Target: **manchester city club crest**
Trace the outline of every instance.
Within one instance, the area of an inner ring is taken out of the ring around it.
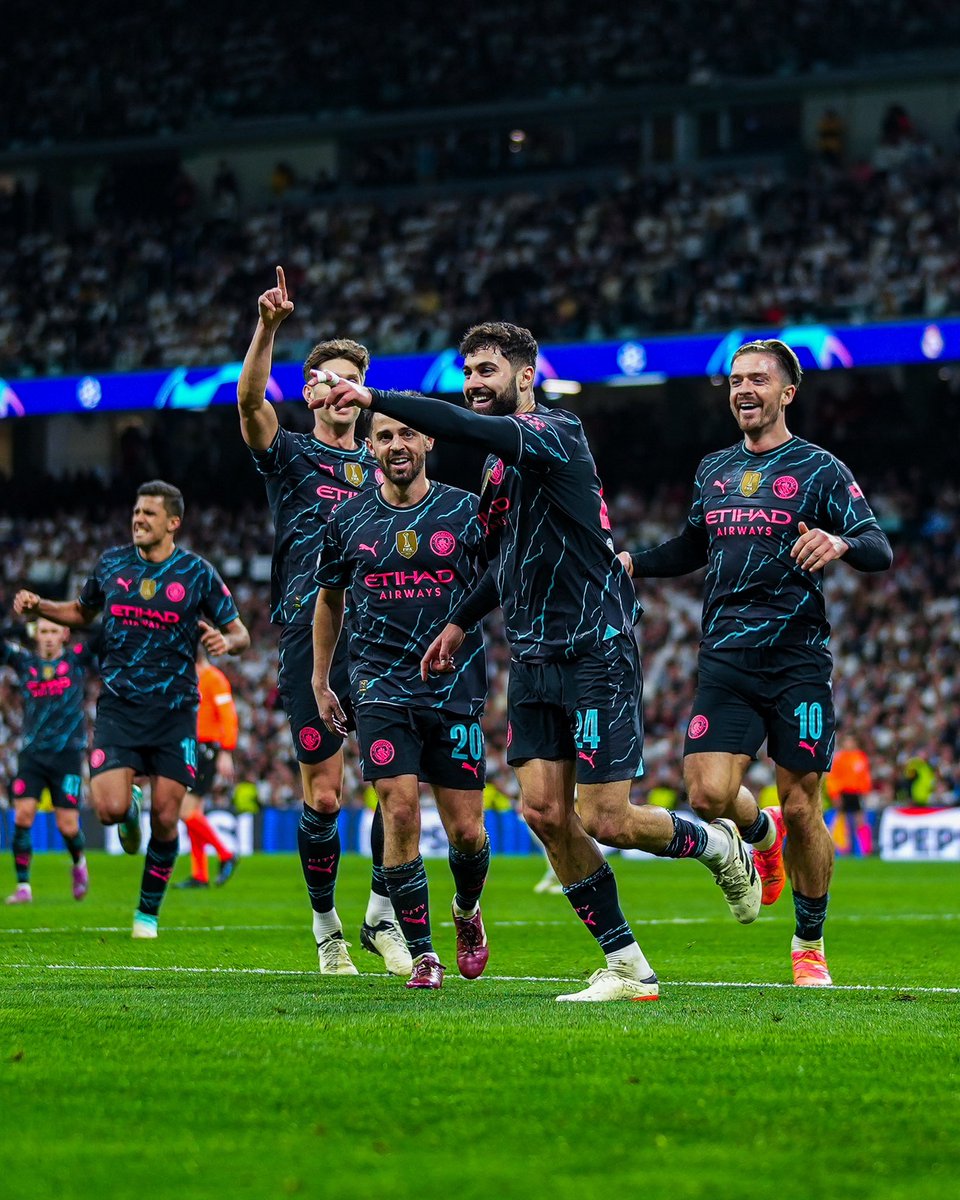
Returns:
[[[742,495],[749,497],[755,494],[758,490],[762,480],[762,476],[760,472],[752,471],[745,471],[741,479],[739,489]]]
[[[365,473],[360,464],[354,462],[350,462],[345,465],[345,476],[347,481],[353,486],[359,488],[363,483],[365,479]]]
[[[399,531],[396,535],[396,544],[398,552],[408,559],[413,557],[416,553],[418,549],[418,537],[416,532],[411,529]]]
[[[149,601],[156,595],[157,589],[157,583],[154,579],[145,578],[141,580],[139,587],[139,593],[143,599]]]

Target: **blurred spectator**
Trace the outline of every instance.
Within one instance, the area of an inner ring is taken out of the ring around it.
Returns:
[[[867,821],[865,811],[872,788],[872,781],[868,756],[858,747],[856,738],[850,734],[845,734],[841,738],[831,769],[825,780],[827,792],[838,814],[842,814],[845,822],[850,855],[865,856],[873,852],[870,827]]]
[[[818,123],[817,130],[817,153],[822,162],[830,166],[839,167],[843,161],[845,148],[846,126],[844,120],[835,109],[831,108],[825,110]]]

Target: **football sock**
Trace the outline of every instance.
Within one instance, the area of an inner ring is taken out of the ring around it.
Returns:
[[[191,874],[193,878],[205,883],[209,882],[209,871],[206,858],[203,834],[194,826],[193,814],[185,820],[191,848]]]
[[[620,973],[630,975],[643,980],[649,979],[654,973],[653,969],[638,945],[635,941],[623,948],[606,954],[607,966],[616,969],[620,968]]]
[[[341,854],[341,847],[338,824],[338,814],[322,814],[305,804],[302,811],[297,836],[299,855],[310,902],[315,913],[326,913],[333,909],[337,872]]]
[[[318,943],[325,938],[338,934],[342,936],[342,924],[334,907],[323,913],[314,911],[313,916],[313,931],[315,939]]]
[[[740,827],[740,833],[743,841],[752,845],[760,851],[770,850],[776,840],[777,832],[775,823],[765,810],[758,808],[758,815],[755,821],[745,827]]]
[[[12,841],[12,849],[16,874],[17,883],[29,883],[32,854],[31,829],[15,825]]]
[[[78,829],[78,832],[72,836],[62,835],[64,842],[74,864],[77,864],[83,856],[83,852],[85,847],[85,837],[82,830]]]
[[[458,916],[472,916],[478,906],[488,872],[490,859],[490,846],[489,837],[485,835],[484,846],[478,852],[467,852],[450,845],[448,856],[449,865],[455,884],[455,896],[454,903]]]
[[[212,845],[221,863],[228,861],[232,856],[230,850],[219,837],[207,817],[199,810],[190,815],[186,823],[188,828],[195,829],[201,841],[201,846]]]
[[[562,889],[577,915],[598,942],[606,955],[623,949],[636,940],[620,909],[615,875],[606,861],[597,871],[584,879]]]
[[[152,835],[147,846],[138,907],[139,912],[153,917],[157,915],[176,861],[178,850],[178,839],[162,840]]]
[[[433,953],[430,921],[427,877],[422,858],[418,853],[416,858],[406,863],[391,867],[385,867],[384,872],[395,914],[412,958],[416,958],[425,953]]]
[[[664,849],[656,852],[658,856],[671,858],[702,857],[708,848],[709,836],[709,826],[689,821],[679,817],[675,813],[669,812],[674,828],[673,838]]]
[[[805,942],[816,942],[822,938],[828,902],[828,894],[815,898],[807,897],[795,891],[793,895],[796,919],[795,936]]]
[[[383,898],[386,902],[386,909],[390,914],[386,919],[390,919],[392,915],[392,907],[389,901],[389,894],[383,873],[384,835],[384,828],[382,812],[379,803],[375,807],[371,826],[370,837],[372,865],[371,893],[375,896]]]

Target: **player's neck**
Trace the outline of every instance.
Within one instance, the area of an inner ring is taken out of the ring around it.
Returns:
[[[425,475],[421,475],[405,486],[398,486],[386,478],[381,486],[381,494],[384,500],[393,507],[411,507],[420,503],[430,490],[430,483]]]
[[[342,450],[351,451],[357,448],[354,422],[342,425],[332,425],[318,420],[314,425],[313,436],[327,446]]]
[[[792,435],[784,424],[775,428],[761,432],[755,439],[751,439],[749,434],[744,434],[744,447],[748,452],[758,454],[768,452],[781,446],[792,439]]]
[[[148,547],[136,547],[137,553],[144,561],[152,563],[162,563],[172,556],[176,547],[171,537]]]
[[[535,396],[532,392],[520,398],[515,412],[519,414],[533,411],[536,406],[536,400]]]

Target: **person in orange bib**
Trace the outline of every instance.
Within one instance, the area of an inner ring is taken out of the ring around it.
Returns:
[[[217,776],[226,783],[232,783],[234,775],[233,752],[237,744],[238,718],[230,683],[225,674],[210,662],[201,645],[197,655],[197,672],[200,695],[197,735],[197,769],[195,781],[184,797],[181,808],[181,819],[187,827],[191,845],[191,875],[176,885],[179,889],[206,888],[210,885],[206,848],[210,844],[214,849],[221,864],[215,883],[220,887],[231,878],[239,863],[239,857],[232,853],[218,836],[203,811],[203,798],[211,789]]]

